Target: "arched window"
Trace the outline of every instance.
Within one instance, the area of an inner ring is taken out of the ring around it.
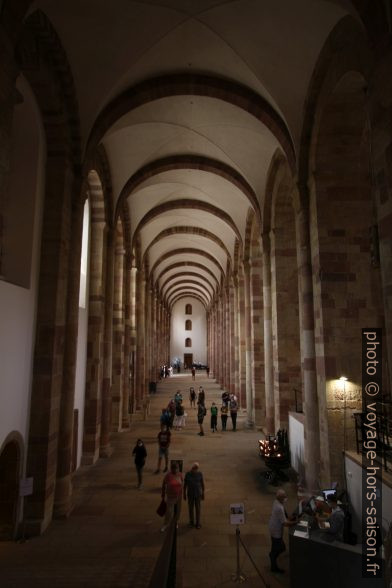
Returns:
[[[190,304],[186,304],[185,310],[185,314],[192,314],[192,305]]]
[[[185,341],[185,347],[192,347],[192,342],[191,338],[186,338]]]
[[[192,321],[189,319],[185,321],[185,330],[192,330]]]

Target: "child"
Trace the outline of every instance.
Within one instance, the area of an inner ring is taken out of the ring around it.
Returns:
[[[221,407],[221,417],[222,427],[222,431],[226,431],[226,427],[228,416],[228,408],[227,404],[223,403]]]
[[[144,444],[142,440],[138,439],[132,453],[135,457],[134,461],[137,473],[138,481],[138,485],[137,487],[140,491],[142,488],[142,471],[145,464],[145,460],[147,456],[147,452]]]
[[[210,409],[211,413],[211,427],[213,434],[216,430],[217,432],[217,419],[218,409],[215,403],[216,402],[213,402]]]

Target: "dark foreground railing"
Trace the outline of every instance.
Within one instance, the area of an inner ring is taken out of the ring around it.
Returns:
[[[174,517],[165,533],[164,541],[159,555],[149,584],[149,588],[175,588],[176,582],[176,542],[177,536],[176,521]]]

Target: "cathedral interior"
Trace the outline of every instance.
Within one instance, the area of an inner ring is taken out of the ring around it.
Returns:
[[[72,521],[81,475],[114,461],[123,439],[133,439],[146,418],[159,423],[158,395],[165,399],[179,387],[190,388],[192,363],[202,368],[195,375],[219,402],[224,389],[238,399],[244,461],[253,440],[288,430],[292,464],[299,485],[315,495],[335,482],[347,489],[358,521],[361,461],[358,419],[363,412],[363,348],[367,332],[379,335],[377,417],[383,432],[383,531],[386,535],[392,518],[391,434],[392,326],[392,7],[384,0],[119,0],[1,0],[0,5],[0,540],[10,543],[21,536],[44,537],[58,521]],[[174,375],[161,380],[162,365],[174,366]]]

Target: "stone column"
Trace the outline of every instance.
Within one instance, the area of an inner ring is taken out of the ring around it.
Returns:
[[[236,390],[236,380],[237,376],[236,365],[236,350],[237,346],[235,325],[236,321],[235,304],[235,292],[234,277],[232,276],[230,280],[229,291],[229,333],[230,343],[229,347],[230,361],[230,392],[237,395]]]
[[[239,283],[238,276],[236,273],[233,277],[232,289],[233,303],[232,315],[233,325],[232,329],[233,335],[234,363],[234,392],[238,399],[240,405],[241,405],[240,396],[241,398],[240,381],[240,323],[239,300]]]
[[[136,401],[135,397],[136,393],[136,368],[135,363],[136,359],[137,343],[136,318],[136,293],[137,271],[135,266],[131,264],[130,275],[130,359],[129,363],[130,373],[130,388],[129,392],[130,398],[130,408],[132,415],[135,411],[135,407]]]
[[[264,369],[263,313],[262,265],[262,256],[252,256],[250,274],[251,296],[251,322],[252,344],[252,385],[254,409],[254,422],[259,425],[265,421],[265,392]]]
[[[48,146],[46,173],[46,187],[42,231],[39,288],[36,319],[36,333],[30,409],[30,422],[26,471],[26,477],[34,477],[34,493],[24,501],[24,511],[27,534],[40,534],[45,530],[52,518],[56,478],[59,423],[59,410],[61,401],[64,361],[64,340],[65,334],[69,268],[69,247],[71,236],[72,198],[75,184],[74,167],[64,153],[51,152]],[[53,136],[57,136],[54,129]]]
[[[244,263],[244,283],[245,305],[245,350],[246,372],[246,397],[247,419],[247,426],[252,427],[254,423],[253,404],[252,377],[252,341],[251,318],[251,308],[250,265],[247,259]]]
[[[122,418],[121,425],[122,429],[129,429],[130,423],[130,370],[131,348],[131,258],[129,254],[125,254],[124,257],[124,273],[123,280],[124,302],[123,306],[124,310],[124,340],[123,363],[122,401]]]
[[[145,364],[144,379],[143,398],[148,394],[149,384],[149,380],[151,360],[151,307],[152,303],[151,298],[151,289],[150,282],[146,280],[145,289],[145,338],[144,342],[145,348]],[[148,269],[146,269],[146,277],[148,274]]]
[[[224,322],[223,299],[223,295],[221,291],[218,300],[218,337],[217,346],[219,366],[218,370],[219,378],[219,383],[222,390],[224,386],[224,371],[223,369],[224,365],[223,360],[224,362],[224,344],[223,346],[224,338]]]
[[[103,265],[105,242],[105,228],[104,211],[94,206],[94,193],[90,188],[91,207],[90,252],[89,285],[87,352],[85,399],[84,416],[83,446],[82,455],[82,465],[89,465],[98,460],[101,429],[101,401],[103,373],[102,369],[104,326],[104,293],[105,289]]]
[[[229,286],[225,284],[224,295],[224,318],[225,336],[224,343],[225,341],[224,349],[225,347],[224,358],[224,366],[225,382],[224,386],[226,390],[231,391],[231,349],[232,343],[230,327],[230,307],[229,290]]]
[[[265,234],[263,236],[263,296],[264,318],[264,350],[265,372],[265,400],[266,408],[265,431],[267,435],[271,435],[275,433],[275,419],[274,396],[273,363],[273,350],[272,327],[272,309],[271,286],[271,274],[270,239],[269,235]]]
[[[117,236],[118,241],[115,247],[114,278],[114,293],[113,316],[113,361],[112,384],[112,431],[121,431],[122,419],[123,373],[124,347],[124,294],[123,290],[124,284],[123,276],[124,272],[124,257],[125,251],[123,247],[122,239]]]
[[[65,333],[64,365],[61,395],[59,429],[57,464],[57,474],[54,504],[54,517],[67,517],[72,509],[72,470],[74,411],[74,398],[78,331],[79,309],[80,266],[83,226],[83,207],[84,203],[79,196],[73,207],[72,217],[72,236],[70,256],[67,306],[67,313]],[[75,186],[75,191],[80,192],[80,184]]]
[[[298,205],[296,209],[296,225],[297,257],[299,281],[299,310],[301,341],[301,359],[303,374],[304,413],[304,424],[305,438],[304,455],[306,483],[308,491],[315,492],[319,490],[320,458],[319,411],[318,404],[316,368],[314,318],[312,273],[310,239],[309,214],[307,209]]]
[[[241,407],[246,409],[246,330],[245,293],[245,280],[243,267],[241,267],[238,278],[238,306],[239,316],[238,318],[239,322],[238,326],[239,338],[239,376],[240,398]]]
[[[114,229],[109,229],[106,234],[106,255],[105,264],[106,268],[105,277],[105,297],[104,320],[105,324],[104,331],[103,354],[103,372],[102,395],[101,426],[100,447],[99,456],[106,458],[112,454],[112,448],[110,443],[111,421],[111,401],[112,371],[113,359],[112,355],[113,345],[113,305],[114,283]]]
[[[145,363],[144,352],[145,330],[145,274],[144,269],[138,271],[137,290],[137,347],[136,370],[136,409],[139,410],[142,405],[142,399],[144,395],[144,369]]]

